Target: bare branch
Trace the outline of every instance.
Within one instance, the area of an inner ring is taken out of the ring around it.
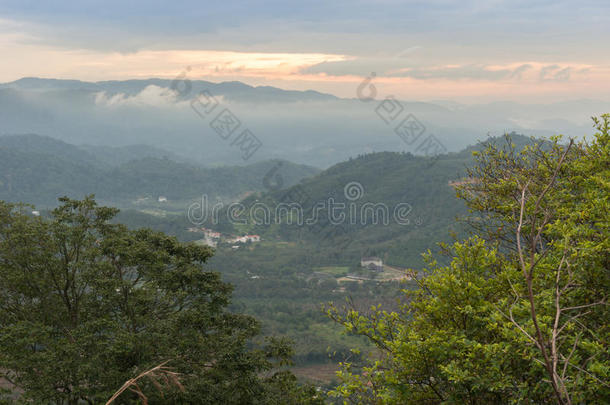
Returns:
[[[179,379],[179,374],[164,366],[171,360],[167,360],[156,366],[148,370],[141,373],[136,377],[125,382],[121,388],[107,401],[105,405],[111,405],[124,391],[129,390],[137,394],[144,404],[148,404],[148,399],[139,386],[138,382],[145,378],[149,378],[161,393],[162,391],[160,387],[167,389],[173,387],[175,387],[183,391],[184,389]],[[159,383],[159,379],[163,379],[163,383]]]

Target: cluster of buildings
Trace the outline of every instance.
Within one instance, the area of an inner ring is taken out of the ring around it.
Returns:
[[[190,227],[192,228],[188,228],[188,231],[193,233],[202,232],[207,237],[214,238],[218,238],[218,240],[221,236],[221,232],[216,232],[211,229],[210,229],[203,227]]]
[[[219,232],[203,227],[192,227],[187,229],[190,232],[199,232],[203,233],[206,240],[208,244],[213,243],[213,246],[215,246],[221,238],[226,242],[231,244],[242,243],[247,243],[249,242],[254,243],[262,241],[260,235],[248,235],[240,236],[232,238],[223,238],[223,235]]]
[[[150,201],[154,201],[154,196],[152,199],[149,197],[139,197],[133,202],[136,204],[141,204]],[[168,201],[167,197],[165,196],[158,196],[157,198],[157,202],[160,203],[167,203]]]
[[[258,235],[244,235],[246,236],[235,237],[237,238],[227,239],[228,244],[229,243],[245,243],[250,242],[254,243],[256,242],[260,242],[260,236]]]
[[[218,239],[222,238],[221,237],[221,233],[219,232],[214,231],[210,229],[204,228],[202,228],[202,232],[203,231],[205,236],[209,238]]]

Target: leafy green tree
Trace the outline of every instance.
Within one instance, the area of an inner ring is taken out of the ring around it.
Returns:
[[[104,403],[129,379],[164,362],[179,375],[180,385],[160,393],[152,380],[142,379],[138,388],[146,395],[150,403],[186,403],[215,404],[274,403],[279,393],[289,398],[307,395],[286,372],[278,374],[274,367],[286,364],[293,352],[284,340],[272,339],[267,346],[252,350],[249,341],[260,332],[255,318],[226,311],[232,287],[221,281],[218,273],[205,270],[202,265],[213,254],[210,248],[180,243],[174,238],[146,229],[131,231],[122,225],[109,223],[118,210],[98,206],[91,197],[81,201],[64,198],[48,219],[26,215],[25,207],[0,202],[0,373],[23,392],[22,399],[42,403],[70,404],[83,403]],[[138,399],[136,392],[127,390],[114,403],[132,403]]]
[[[343,310],[330,306],[329,315],[352,332],[367,336],[379,349],[373,359],[362,367],[345,363],[341,375],[343,382],[333,394],[355,403],[419,404],[558,403],[610,403],[610,373],[608,293],[610,289],[610,114],[594,120],[598,132],[591,144],[584,142],[563,145],[557,137],[545,145],[528,146],[519,152],[510,142],[505,146],[489,145],[477,158],[477,165],[469,171],[470,180],[459,188],[458,195],[464,199],[473,214],[470,219],[478,234],[447,249],[452,261],[443,267],[428,252],[426,276],[418,280],[420,289],[406,293],[408,299],[397,312],[385,312],[375,306],[366,314],[347,306]]]

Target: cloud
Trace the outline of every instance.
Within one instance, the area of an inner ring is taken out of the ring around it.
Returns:
[[[127,2],[116,0],[76,2],[37,2],[18,0],[3,0],[0,4],[0,15],[10,19],[26,21],[36,25],[39,42],[67,48],[127,52],[157,48],[190,49],[197,48],[241,51],[346,53],[359,55],[378,51],[397,52],[405,39],[438,48],[442,45],[463,48],[472,44],[485,47],[491,44],[520,53],[526,48],[535,48],[546,53],[566,50],[577,41],[588,49],[604,46],[610,26],[609,3],[600,1],[582,0],[576,14],[572,3],[566,0],[497,1],[483,0],[454,1],[388,0],[377,1],[349,0],[324,1],[236,0],[221,2],[182,1],[176,4],[172,2],[136,0]]]
[[[157,107],[162,108],[176,104],[178,97],[177,92],[171,89],[161,87],[154,85],[149,85],[140,92],[131,96],[124,93],[110,94],[106,92],[99,92],[95,94],[95,103],[97,106],[112,107],[123,107],[127,106],[142,107]]]
[[[475,64],[408,67],[403,67],[406,62],[401,58],[361,58],[350,60],[324,62],[302,69],[303,74],[324,74],[332,76],[344,76],[349,75],[364,76],[373,71],[380,77],[410,78],[422,80],[438,79],[461,80],[465,79],[476,80],[489,80],[494,81],[508,79],[521,79],[526,72],[534,67],[529,63],[505,65],[507,66]]]
[[[525,71],[532,67],[528,64],[523,64],[516,67],[501,67],[476,64],[469,64],[471,65],[436,66],[425,68],[410,68],[400,69],[396,72],[387,74],[391,77],[407,77],[424,80],[433,79],[438,79],[461,80],[465,79],[474,80],[484,80],[495,81],[509,79],[520,79]]]
[[[308,66],[303,67],[299,73],[304,74],[322,74],[332,76],[364,76],[374,72],[378,73],[387,71],[396,67],[397,60],[392,58],[361,58],[363,57],[349,60],[335,61],[326,61]]]
[[[186,50],[180,49],[146,50],[130,53],[107,52],[87,50],[71,50],[32,43],[20,44],[0,33],[0,53],[14,56],[4,60],[0,76],[0,81],[9,81],[28,76],[35,76],[61,78],[74,78],[84,80],[107,80],[133,78],[147,78],[156,77],[167,78],[174,77],[188,66],[193,68],[192,75],[209,78],[218,77],[236,80],[230,76],[237,76],[271,78],[292,75],[304,66],[310,66],[326,61],[347,60],[347,56],[336,54],[288,52],[281,53],[273,52],[243,52],[203,49]]]
[[[567,82],[576,74],[583,74],[589,72],[593,69],[604,69],[603,66],[599,66],[571,63],[557,63],[551,64],[540,62],[518,62],[506,64],[461,64],[439,65],[427,65],[416,59],[407,62],[401,58],[367,58],[358,58],[346,59],[339,61],[327,61],[306,67],[301,70],[301,74],[318,74],[337,77],[346,76],[366,76],[373,72],[380,78],[398,78],[428,81],[442,80],[455,81],[510,81],[537,80],[543,82]],[[403,67],[405,62],[416,66],[410,67]]]

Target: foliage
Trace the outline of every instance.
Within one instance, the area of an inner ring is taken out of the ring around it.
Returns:
[[[271,339],[264,347],[251,349],[251,339],[259,333],[259,326],[253,317],[227,312],[232,286],[221,281],[219,274],[205,270],[202,266],[212,254],[211,249],[178,242],[175,238],[147,229],[132,231],[122,225],[109,223],[118,210],[99,206],[90,198],[81,201],[64,198],[48,219],[25,215],[23,206],[0,203],[0,367],[5,377],[24,392],[23,399],[41,403],[75,404],[81,401],[89,403],[105,402],[124,382],[165,361],[179,375],[184,391],[176,390],[160,393],[149,382],[139,387],[148,395],[150,403],[276,403],[279,392],[284,397],[306,395],[286,374],[277,374],[274,368],[288,364],[292,351],[285,340]],[[116,403],[127,403],[136,399],[136,394],[125,392]]]
[[[347,305],[342,309],[330,306],[328,315],[351,331],[368,337],[381,353],[363,366],[346,362],[341,373],[342,383],[333,394],[352,403],[418,404],[558,403],[610,403],[610,373],[608,292],[610,288],[610,154],[609,115],[595,121],[598,132],[591,144],[585,143],[562,145],[559,138],[544,146],[529,146],[519,151],[509,142],[505,148],[491,144],[477,156],[477,164],[469,173],[471,180],[457,191],[474,213],[470,220],[477,234],[446,249],[452,262],[441,266],[430,253],[425,255],[428,265],[427,276],[419,280],[420,288],[414,292],[406,292],[408,300],[398,311],[389,312],[375,306],[366,314]]]

